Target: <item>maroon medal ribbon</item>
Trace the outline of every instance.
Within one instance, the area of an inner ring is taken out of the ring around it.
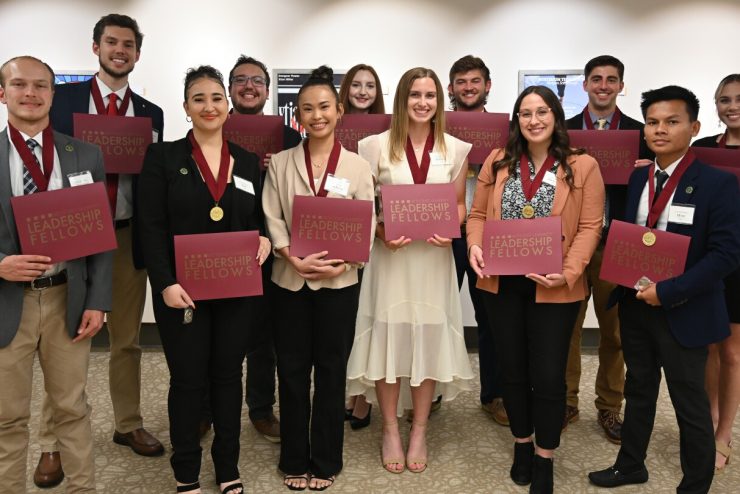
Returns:
[[[48,190],[49,181],[52,174],[54,162],[54,140],[52,127],[49,125],[43,130],[42,135],[43,142],[42,149],[42,153],[43,171],[35,155],[28,146],[20,133],[9,121],[8,123],[11,139],[23,162],[30,173],[38,190],[42,192]]]
[[[531,202],[534,196],[539,189],[543,181],[545,173],[552,168],[555,163],[555,159],[553,156],[549,155],[535,176],[534,180],[532,182],[529,171],[529,160],[526,154],[522,154],[520,158],[520,165],[519,163],[522,188],[524,194],[527,201]]]
[[[605,130],[619,130],[619,122],[621,118],[621,112],[618,107],[616,107],[611,120],[609,123],[609,128]],[[583,120],[587,130],[595,130],[593,122],[592,123],[590,113],[588,110],[588,104],[583,111]]]
[[[335,139],[333,147],[331,151],[324,175],[318,190],[317,191],[315,186],[309,148],[309,138],[304,141],[303,148],[304,146],[305,163],[309,180],[309,184],[315,196],[320,197],[326,197],[327,193],[325,186],[328,175],[333,175],[336,171],[337,166],[341,149],[341,145],[338,139]]]
[[[718,148],[721,148],[726,149],[727,147],[726,140],[727,142],[727,133],[724,133],[718,142]]]
[[[655,193],[655,186],[654,182],[655,172],[655,165],[650,168],[648,179],[648,205],[651,205],[648,215],[646,226],[651,229],[655,227],[659,218],[677,187],[680,180],[686,170],[695,158],[693,153],[690,149],[679,163],[674,171],[665,183],[658,199],[653,204]]]
[[[216,205],[223,195],[227,187],[230,156],[227,139],[223,138],[219,168],[216,180],[209,167],[205,157],[191,130],[188,133],[188,139],[192,147],[192,155]]]
[[[91,82],[91,93],[98,115],[104,115],[108,114],[107,108],[103,101],[101,92],[97,82],[97,75],[92,77]],[[120,107],[118,107],[118,116],[125,116],[130,102],[132,92],[129,85],[126,91],[123,99],[122,99]]]
[[[421,165],[418,164],[410,137],[407,136],[407,140],[405,150],[406,156],[411,172],[413,178],[414,184],[425,184],[426,182],[431,160],[430,153],[432,151],[434,143],[434,136],[433,127],[431,127],[425,143],[422,155]]]

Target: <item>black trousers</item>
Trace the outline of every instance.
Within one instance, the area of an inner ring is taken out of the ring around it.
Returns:
[[[476,287],[478,277],[468,262],[467,245],[465,238],[465,231],[463,227],[461,239],[453,239],[452,247],[456,270],[458,285],[459,290],[462,286],[464,275],[467,274],[469,293],[474,310],[474,314],[477,325],[481,391],[480,400],[482,404],[487,404],[502,396],[501,375],[500,364],[496,356],[495,342],[488,321],[488,317],[483,298],[482,291]]]
[[[242,398],[242,365],[246,352],[249,332],[246,327],[253,316],[257,298],[237,298],[197,302],[192,323],[183,325],[183,310],[166,307],[160,295],[154,295],[153,308],[170,374],[170,385],[168,399],[168,410],[173,453],[170,459],[176,481],[189,484],[198,480],[201,463],[199,428],[201,417],[201,406],[206,390],[210,388],[210,404],[215,432],[211,450],[217,482],[225,482],[239,478],[238,465],[240,442]]]
[[[343,468],[344,406],[347,361],[353,344],[360,286],[356,284],[345,288],[312,290],[306,285],[296,293],[276,286],[276,299],[281,310],[276,313],[276,332],[275,341],[279,387],[281,426],[281,449],[279,467],[286,474],[298,475],[308,472],[323,478],[336,474]],[[314,382],[314,395],[311,401],[310,390],[312,369]]]
[[[500,276],[498,294],[482,291],[501,364],[503,379],[503,396],[512,434],[517,438],[525,438],[535,434],[538,446],[545,449],[554,449],[559,446],[561,429],[565,411],[566,397],[565,372],[572,330],[580,307],[580,302],[564,303],[535,303],[536,283],[522,276]]]
[[[261,309],[259,313],[259,323],[255,327],[259,328],[260,337],[255,339],[255,349],[249,349],[247,356],[247,371],[245,395],[251,421],[269,418],[273,412],[273,406],[275,402],[275,383],[276,361],[274,345],[275,323],[275,314],[280,310],[275,303],[275,285],[270,281],[273,261],[273,256],[269,256],[262,268],[264,294],[261,299]]]
[[[643,468],[650,437],[653,429],[661,376],[661,366],[665,375],[670,396],[676,415],[679,428],[681,465],[684,476],[677,489],[679,493],[707,493],[712,483],[715,453],[714,436],[709,404],[704,385],[707,347],[689,348],[681,346],[671,333],[662,307],[652,307],[636,299],[631,292],[621,300],[619,306],[620,327],[626,368],[624,423],[622,429],[622,443],[615,465],[620,470],[628,472]]]

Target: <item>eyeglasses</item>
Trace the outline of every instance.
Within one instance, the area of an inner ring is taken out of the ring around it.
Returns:
[[[266,82],[265,78],[261,76],[242,76],[238,76],[232,77],[230,81],[232,85],[238,86],[242,86],[246,85],[250,80],[254,86],[258,87],[265,86]]]
[[[551,108],[547,107],[542,107],[537,109],[536,109],[534,113],[528,110],[520,112],[516,114],[520,120],[527,121],[531,121],[534,115],[540,121],[545,119],[552,110]]]

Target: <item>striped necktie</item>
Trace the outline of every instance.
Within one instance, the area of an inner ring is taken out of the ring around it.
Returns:
[[[38,191],[38,188],[34,181],[29,169],[24,164],[23,173],[23,187],[24,195],[32,194]],[[37,166],[41,169],[41,167],[35,152],[35,148],[39,145],[37,141],[30,137],[26,142],[27,145],[34,157]]]

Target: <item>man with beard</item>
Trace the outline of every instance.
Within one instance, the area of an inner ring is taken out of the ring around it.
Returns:
[[[139,251],[135,215],[136,206],[135,201],[136,175],[107,175],[109,197],[114,217],[118,247],[113,257],[113,297],[112,310],[106,318],[110,341],[109,382],[115,420],[114,442],[130,447],[135,453],[145,456],[157,456],[165,452],[162,444],[144,429],[140,409],[140,395],[141,379],[139,334],[145,301],[147,279]],[[61,85],[56,88],[50,114],[53,129],[73,136],[73,113],[84,113],[147,117],[151,118],[155,141],[162,141],[163,115],[161,108],[130,91],[128,77],[139,58],[143,37],[135,20],[125,15],[110,14],[101,18],[94,27],[92,51],[98,57],[100,70],[91,80],[82,83]],[[33,479],[37,486],[47,487],[57,485],[64,477],[58,450],[51,410],[45,397],[39,437],[42,454]]]
[[[508,418],[503,404],[500,376],[496,362],[495,347],[493,337],[479,291],[476,287],[477,277],[468,261],[465,230],[465,224],[463,224],[461,238],[453,239],[453,248],[459,288],[461,287],[466,272],[468,277],[468,286],[478,328],[478,340],[481,390],[480,399],[482,409],[490,414],[495,422],[504,426],[509,426]],[[468,55],[456,61],[450,69],[448,91],[453,111],[485,112],[485,106],[491,87],[490,70],[480,58]],[[466,199],[467,211],[469,214],[478,175],[481,165],[470,163],[466,183]]]
[[[246,402],[248,406],[250,420],[258,432],[267,440],[274,443],[280,442],[280,424],[272,409],[275,403],[275,376],[276,362],[274,350],[272,312],[281,309],[270,305],[273,299],[271,278],[272,264],[272,256],[262,266],[264,294],[263,299],[266,303],[259,317],[262,319],[255,327],[259,328],[259,337],[254,348],[247,354]],[[269,95],[270,78],[266,65],[254,58],[241,55],[229,73],[229,91],[233,106],[233,112],[250,115],[263,115],[265,105]],[[285,125],[283,136],[283,148],[287,149],[297,146],[301,141],[301,135],[294,129]],[[204,407],[201,432],[207,431],[210,426],[210,414],[208,403],[203,403]],[[270,155],[265,158],[269,164]],[[264,182],[264,172],[261,178]]]
[[[609,441],[616,444],[620,444],[622,421],[620,413],[622,403],[625,376],[617,308],[606,308],[609,295],[616,285],[599,279],[604,247],[611,218],[621,219],[624,213],[627,185],[607,185],[604,228],[601,242],[586,269],[586,276],[594,298],[594,307],[600,329],[599,362],[595,385],[596,396],[597,420]],[[623,89],[624,64],[613,56],[603,55],[591,59],[585,66],[583,88],[588,94],[588,104],[581,113],[566,121],[568,128],[575,130],[641,130],[639,158],[652,158],[654,154],[646,147],[642,134],[643,124],[621,113],[617,105],[617,96]],[[563,427],[579,419],[578,397],[581,368],[581,338],[589,297],[583,303],[572,335],[566,372],[567,394],[566,414]]]

